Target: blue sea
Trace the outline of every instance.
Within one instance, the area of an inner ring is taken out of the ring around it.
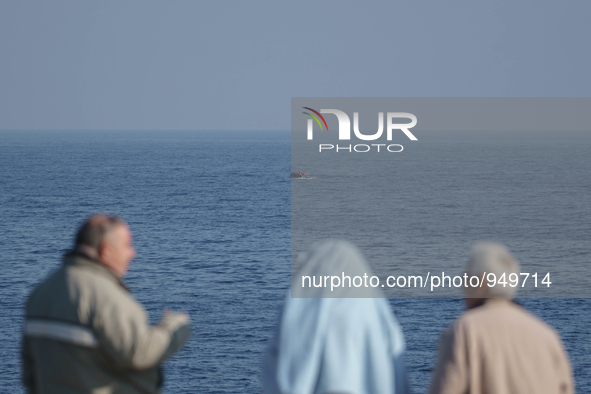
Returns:
[[[194,330],[189,344],[165,364],[165,393],[257,393],[261,391],[260,367],[262,355],[271,337],[290,284],[291,232],[290,136],[288,132],[72,131],[1,131],[0,140],[0,392],[24,393],[20,383],[20,345],[24,303],[30,290],[60,264],[62,254],[71,247],[75,230],[86,217],[98,211],[118,214],[127,220],[133,233],[137,255],[125,280],[136,299],[144,305],[155,324],[165,308],[189,312]],[[424,392],[431,377],[439,334],[465,309],[461,299],[391,298],[391,308],[401,325],[406,339],[408,370],[414,393]],[[555,328],[562,337],[572,363],[578,393],[591,393],[591,303],[588,298],[536,299],[519,299],[520,304]],[[561,165],[544,167],[545,179],[562,179],[563,164],[573,159],[569,153],[590,147],[588,135],[574,134],[559,140],[561,149],[550,150],[557,142],[552,137],[536,141],[536,146],[555,153],[546,159]],[[577,161],[571,182],[590,183],[589,163]],[[576,217],[590,217],[589,196],[577,206]],[[420,179],[436,191],[441,174],[431,177],[423,171]],[[477,137],[458,145],[471,152],[482,143]],[[462,171],[462,149],[447,159],[455,161],[457,171]],[[533,177],[524,188],[535,188],[542,178]],[[455,216],[445,216],[445,221],[453,221]]]

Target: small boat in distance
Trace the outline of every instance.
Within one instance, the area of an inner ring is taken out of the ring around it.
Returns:
[[[306,178],[306,172],[300,171],[292,171],[291,174],[291,178]]]

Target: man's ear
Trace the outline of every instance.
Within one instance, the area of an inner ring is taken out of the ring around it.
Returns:
[[[479,298],[484,298],[486,293],[488,292],[488,283],[483,281],[480,285],[476,290],[476,297]]]
[[[102,242],[101,243],[99,249],[99,259],[102,259],[106,252],[108,247],[108,243],[104,241]]]

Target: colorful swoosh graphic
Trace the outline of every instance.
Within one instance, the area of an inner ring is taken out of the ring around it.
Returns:
[[[311,111],[315,114],[319,116],[322,120],[324,124],[326,127],[327,131],[329,130],[326,122],[323,116],[317,111],[311,108],[307,107],[301,107],[303,108]],[[322,131],[323,129],[322,125],[317,117],[307,112],[303,112],[303,113],[312,117],[313,118],[314,118],[321,128]]]

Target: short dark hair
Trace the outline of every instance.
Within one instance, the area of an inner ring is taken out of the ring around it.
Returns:
[[[111,232],[116,226],[126,224],[124,220],[118,216],[103,214],[96,214],[87,219],[80,227],[76,235],[74,248],[84,245],[91,248],[98,253],[100,252],[100,248],[107,234]]]

